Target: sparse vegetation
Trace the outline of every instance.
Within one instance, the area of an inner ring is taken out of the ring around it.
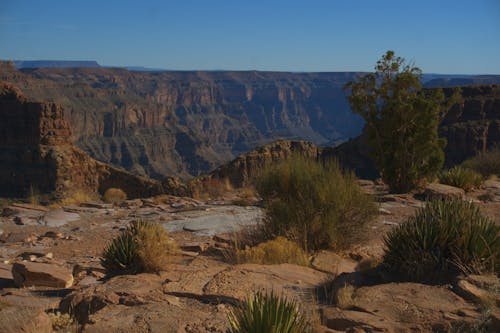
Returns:
[[[336,161],[330,161],[324,165],[297,155],[287,160],[271,166],[264,171],[257,183],[257,189],[263,200],[268,214],[262,226],[262,232],[267,240],[282,236],[299,243],[305,251],[310,251],[331,247],[338,248],[345,246],[365,233],[365,225],[376,212],[372,198],[362,192],[353,173],[343,172]]]
[[[254,295],[249,297],[243,304],[236,308],[229,314],[230,330],[231,333],[261,333],[265,332],[276,333],[301,333],[312,332],[305,315],[300,311],[296,302],[289,300],[285,297],[276,295],[272,292],[268,295],[258,290]]]
[[[406,222],[392,230],[385,238],[386,251],[384,257],[384,263],[404,279],[420,281],[437,282],[447,281],[460,272],[472,273],[500,272],[500,227],[480,213],[479,209],[474,204],[456,200],[435,200],[428,203]]]
[[[488,177],[492,175],[500,176],[500,147],[498,147],[493,149],[489,150],[463,162],[462,165],[463,167],[468,168],[475,171],[479,173],[484,177]]]
[[[306,266],[310,263],[307,255],[301,247],[294,242],[282,237],[277,237],[276,239],[265,242],[255,246],[240,250],[236,249],[236,258],[238,263],[274,264],[289,263]]]
[[[191,191],[193,198],[202,200],[215,199],[219,198],[229,191],[234,190],[228,178],[221,179],[208,177],[210,178],[201,178],[195,181],[191,182]]]
[[[125,192],[121,189],[117,188],[110,188],[105,191],[105,192],[103,196],[103,200],[107,203],[118,204],[126,200],[127,196]]]
[[[334,300],[336,306],[342,309],[348,309],[353,307],[354,305],[354,301],[353,297],[354,291],[354,287],[351,285],[346,285],[343,287],[338,289],[336,292]]]
[[[107,246],[104,252],[102,262],[104,267],[111,273],[121,273],[156,272],[164,269],[166,264],[170,261],[172,256],[177,250],[177,246],[174,241],[170,239],[167,232],[158,224],[146,221],[135,221]]]
[[[71,191],[64,193],[64,194],[61,198],[61,199],[56,202],[55,205],[62,205],[60,206],[79,204],[85,202],[90,202],[95,201],[99,198],[98,197],[97,193],[92,193],[87,190],[79,188],[78,188]]]
[[[458,166],[457,166],[445,171],[444,171],[439,174],[439,180],[442,184],[446,184],[464,189],[465,191],[469,191],[475,188],[479,188],[483,181],[482,175],[477,172],[473,170]]]

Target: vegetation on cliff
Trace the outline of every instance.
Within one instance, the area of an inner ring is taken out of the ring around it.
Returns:
[[[374,161],[383,179],[394,192],[407,192],[415,188],[422,179],[433,177],[442,168],[444,161],[443,149],[446,142],[438,137],[438,127],[441,116],[452,105],[446,105],[443,90],[423,91],[420,81],[422,73],[419,68],[405,62],[403,58],[395,56],[394,51],[388,51],[378,62],[375,68],[375,73],[365,75],[356,82],[350,82],[346,85],[346,89],[352,91],[349,100],[353,111],[359,114],[365,119],[368,141]]]

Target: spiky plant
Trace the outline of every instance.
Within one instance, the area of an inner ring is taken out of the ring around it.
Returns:
[[[385,238],[385,248],[384,263],[391,269],[400,274],[402,278],[410,280],[432,282],[443,282],[447,281],[460,272],[473,272],[478,273],[489,272],[500,273],[500,227],[480,213],[479,209],[474,204],[458,200],[435,200],[429,202],[412,217],[405,222],[388,233]]]
[[[247,299],[243,304],[236,308],[229,314],[230,330],[231,333],[302,333],[311,332],[310,326],[304,314],[299,311],[297,303],[289,300],[285,297],[276,295],[272,292],[268,294],[258,291]]]
[[[467,191],[480,187],[483,181],[482,175],[475,171],[459,166],[457,166],[445,171],[444,171],[439,174],[439,179],[441,183],[461,188]]]
[[[102,263],[108,272],[113,273],[126,273],[134,274],[140,272],[157,272],[164,268],[166,263],[168,263],[173,253],[177,251],[177,246],[175,242],[169,238],[168,234],[161,225],[147,221],[139,220],[135,220],[117,238],[113,239],[104,251]]]
[[[139,269],[137,259],[137,255],[138,249],[135,237],[132,233],[127,230],[111,241],[104,251],[103,256],[102,265],[106,270],[111,272],[122,271],[131,273],[135,273]]]

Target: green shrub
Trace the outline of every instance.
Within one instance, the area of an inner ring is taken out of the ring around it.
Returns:
[[[104,251],[102,263],[108,272],[113,273],[135,274],[141,272],[157,272],[164,268],[166,264],[170,261],[171,257],[177,250],[177,246],[174,241],[169,238],[168,234],[161,225],[146,221],[133,221],[125,231],[111,242]]]
[[[483,175],[483,177],[487,177],[491,175],[495,175],[500,176],[500,147],[497,147],[486,152],[482,153],[476,156],[463,162],[462,165],[463,167],[471,169]]]
[[[122,190],[118,188],[110,188],[105,191],[105,192],[103,196],[103,200],[107,203],[117,204],[122,202],[126,200],[128,198],[127,197],[126,193]]]
[[[267,213],[262,229],[268,240],[280,236],[296,241],[307,251],[331,247],[343,247],[365,233],[365,225],[376,212],[372,198],[362,192],[353,173],[342,172],[336,160],[323,164],[298,156],[294,157],[265,169],[257,182],[257,189],[263,200]]]
[[[253,247],[251,247],[241,250],[236,250],[236,254],[237,262],[241,263],[274,264],[289,263],[306,266],[310,263],[307,255],[303,249],[294,242],[282,237],[277,237],[276,239],[265,242]]]
[[[483,181],[482,175],[477,172],[473,170],[464,168],[465,167],[456,166],[439,174],[439,179],[440,183],[449,185],[461,188],[467,191],[480,187]]]
[[[471,273],[500,272],[500,227],[486,217],[482,215],[477,207],[472,204],[458,200],[435,200],[430,202],[412,217],[398,227],[394,228],[385,238],[385,248],[384,262],[389,268],[398,273],[405,279],[420,281],[435,282],[449,281],[452,277],[461,272]]]
[[[249,298],[240,306],[236,308],[229,314],[230,330],[231,333],[300,333],[311,332],[311,330],[305,316],[300,312],[296,303],[285,298],[276,295],[272,293],[266,294],[259,291]]]

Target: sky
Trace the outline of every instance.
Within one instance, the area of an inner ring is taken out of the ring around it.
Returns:
[[[463,74],[500,74],[500,0],[236,0],[167,0],[161,1],[129,0],[0,0],[0,60],[94,60],[106,66],[140,66],[178,70],[263,70],[286,71],[371,71],[379,58],[388,50],[392,50],[428,73]]]

